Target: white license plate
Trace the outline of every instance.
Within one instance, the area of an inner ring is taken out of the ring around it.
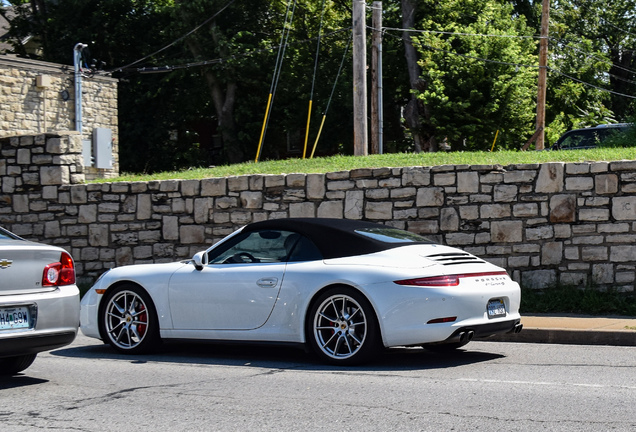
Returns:
[[[506,310],[505,305],[501,299],[489,300],[487,307],[488,318],[496,318],[506,316]]]
[[[15,307],[11,308],[0,308],[0,330],[22,329],[30,327],[31,319],[29,309],[28,307]]]

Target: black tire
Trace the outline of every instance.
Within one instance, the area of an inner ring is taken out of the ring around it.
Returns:
[[[160,344],[159,324],[155,307],[148,293],[137,285],[128,284],[117,287],[106,295],[100,308],[99,325],[103,340],[110,344],[117,351],[128,354],[144,354],[154,351]]]
[[[306,338],[313,351],[324,362],[339,365],[352,365],[359,364],[369,361],[378,351],[381,344],[380,332],[375,313],[370,303],[361,293],[349,287],[336,287],[328,290],[315,299],[310,307],[306,321]]]
[[[30,354],[26,355],[4,358],[0,358],[0,375],[7,376],[14,375],[28,368],[34,361],[37,355],[38,354]]]

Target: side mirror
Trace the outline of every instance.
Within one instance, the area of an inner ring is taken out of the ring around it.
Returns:
[[[203,268],[207,263],[207,254],[204,252],[199,252],[194,255],[192,260],[193,260],[194,265],[197,270],[201,271]]]

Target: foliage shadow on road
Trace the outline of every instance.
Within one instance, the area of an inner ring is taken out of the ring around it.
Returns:
[[[271,369],[333,370],[388,371],[446,369],[496,360],[505,357],[501,354],[479,350],[471,350],[470,346],[451,353],[441,353],[433,352],[417,347],[412,348],[402,347],[385,350],[369,363],[363,365],[347,367],[330,365],[321,363],[312,355],[299,348],[287,346],[269,345],[210,343],[170,343],[164,345],[154,354],[132,356],[119,354],[105,344],[96,345],[74,346],[52,352],[53,355],[78,358],[82,357],[103,359],[128,361],[132,364],[142,364],[150,362],[161,363],[177,363],[203,365],[244,366]]]

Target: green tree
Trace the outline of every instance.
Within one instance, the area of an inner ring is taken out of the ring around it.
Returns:
[[[72,59],[73,46],[78,42],[88,43],[92,58],[106,62],[106,68],[120,78],[120,157],[122,170],[151,171],[249,160],[255,156],[287,9],[288,1],[230,0],[39,0],[31,2],[14,24],[15,36],[34,35],[42,41],[44,60],[68,64]],[[314,114],[317,118],[326,105],[349,36],[347,31],[334,32],[350,26],[350,15],[342,4],[328,0],[297,1],[294,21],[288,24],[291,30],[263,152],[266,158],[288,157],[287,144],[291,137],[304,136],[319,22],[324,2],[324,34],[314,95]],[[347,124],[350,103],[332,104],[317,154],[332,154],[342,149],[341,143],[350,141],[351,129]],[[339,100],[350,84],[347,74],[342,74],[334,100]],[[314,121],[311,126],[312,144],[320,122]]]
[[[566,130],[628,120],[634,113],[632,95],[636,95],[636,64],[632,49],[636,30],[636,23],[633,12],[636,8],[636,0],[603,1],[593,0],[565,0],[554,3],[551,11],[550,46],[547,123],[548,141],[553,142]]]
[[[534,115],[536,96],[537,64],[537,41],[530,37],[534,31],[526,27],[525,18],[514,14],[512,4],[494,0],[451,0],[443,2],[420,0],[417,5],[417,28],[423,32],[410,34],[413,45],[419,50],[420,82],[414,91],[425,108],[421,133],[428,139],[434,138],[438,142],[447,141],[454,150],[489,150],[498,131],[497,147],[519,148],[524,137],[529,137],[534,131]]]

